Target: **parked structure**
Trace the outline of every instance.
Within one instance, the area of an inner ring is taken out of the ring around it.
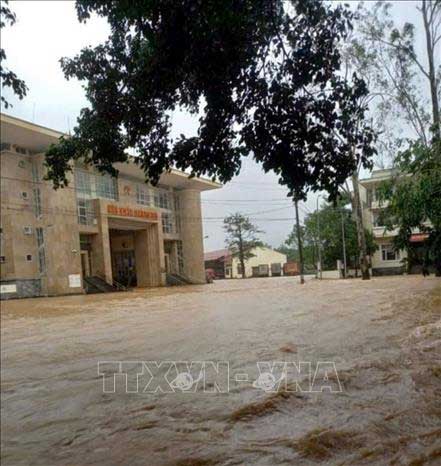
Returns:
[[[205,270],[209,272],[215,279],[221,279],[226,278],[226,270],[231,268],[231,252],[227,249],[215,250],[217,251],[208,252],[204,254],[204,258]]]
[[[371,258],[372,275],[381,275],[402,274],[406,269],[405,263],[408,257],[407,251],[403,250],[395,250],[393,243],[393,239],[398,235],[398,230],[386,230],[384,223],[384,215],[380,214],[388,203],[382,202],[380,203],[377,192],[379,187],[382,182],[389,180],[396,175],[396,171],[389,169],[373,171],[370,178],[360,180],[361,190],[361,195],[363,203],[363,218],[365,227],[372,231],[375,240],[378,245],[378,249]],[[416,229],[411,237],[411,242],[415,245],[412,249],[413,263],[412,271],[418,272],[420,268],[422,260],[422,245],[427,236]]]
[[[266,247],[259,247],[252,250],[254,256],[248,259],[245,263],[245,273],[246,277],[258,277],[281,276],[283,275],[284,266],[287,260],[285,255]],[[209,252],[204,255],[206,269],[212,269],[215,273],[217,278],[242,278],[242,268],[238,257],[233,257],[228,249],[220,250]]]
[[[283,271],[285,276],[292,276],[299,275],[299,266],[297,262],[289,261],[290,262],[286,262],[283,267]]]
[[[91,168],[78,163],[68,175],[69,187],[55,191],[50,181],[45,181],[44,153],[50,144],[57,142],[62,133],[9,116],[1,114],[1,294],[3,298],[81,293],[85,290],[88,276],[112,287],[115,281],[143,287],[165,285],[168,275],[172,282],[178,276],[193,283],[205,283],[200,195],[201,191],[220,188],[219,184],[199,178],[189,179],[187,175],[176,170],[163,174],[157,187],[145,184],[143,171],[134,163],[114,165],[119,171],[118,178],[100,174]]]

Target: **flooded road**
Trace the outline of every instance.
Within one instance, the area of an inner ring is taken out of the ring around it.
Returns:
[[[303,287],[292,277],[225,281],[203,286],[146,290],[122,293],[1,302],[2,352],[1,414],[2,465],[175,465],[356,465],[361,464],[430,465],[440,464],[441,450],[441,281],[433,277],[405,276],[367,280],[309,281]],[[258,362],[311,362],[313,369],[321,361],[335,363],[336,373],[325,372],[323,391],[300,391],[296,385],[280,383],[272,390],[264,391]],[[153,370],[152,361],[223,361],[225,366],[209,366],[204,379],[197,379],[201,366],[195,364],[194,385],[171,375],[169,362]],[[138,361],[148,361],[157,380],[156,391],[142,378],[135,378],[143,369]],[[116,369],[128,376],[112,377],[119,361],[126,361]],[[326,380],[331,389],[341,386],[341,392],[326,390]]]

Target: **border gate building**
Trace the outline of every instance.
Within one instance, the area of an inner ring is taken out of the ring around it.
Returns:
[[[121,284],[142,287],[163,286],[170,280],[183,280],[192,283],[205,283],[201,202],[201,191],[220,188],[220,184],[200,178],[188,178],[188,174],[175,170],[164,173],[157,187],[146,184],[143,171],[133,162],[114,165],[120,171],[117,178],[101,174],[92,168],[76,163],[68,177],[68,188],[54,190],[51,182],[45,180],[44,154],[51,143],[57,143],[62,133],[17,118],[1,114],[1,215],[0,288],[2,298],[60,295],[82,293],[88,290],[87,284],[92,278],[110,286]]]

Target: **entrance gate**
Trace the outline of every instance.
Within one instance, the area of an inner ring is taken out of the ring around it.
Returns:
[[[120,283],[128,287],[136,286],[136,277],[135,256],[135,252],[132,250],[113,252],[112,256],[113,260],[113,274],[116,280]]]

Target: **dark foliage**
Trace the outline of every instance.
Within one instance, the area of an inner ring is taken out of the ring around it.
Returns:
[[[83,49],[76,58],[60,60],[66,77],[84,80],[90,108],[83,109],[73,136],[50,149],[47,154],[48,174],[57,188],[66,184],[65,174],[72,160],[81,157],[101,170],[116,175],[113,163],[127,160],[126,150],[133,147],[139,155],[136,159],[151,182],[155,183],[163,171],[172,167],[190,171],[194,175],[205,175],[226,182],[240,171],[242,155],[253,154],[265,171],[274,170],[292,195],[299,199],[310,189],[328,191],[332,197],[337,195],[338,187],[360,163],[369,167],[374,133],[367,127],[361,132],[365,108],[358,105],[366,91],[364,81],[353,75],[349,83],[339,72],[341,63],[338,45],[350,30],[351,13],[342,6],[332,7],[316,0],[284,2],[280,0],[122,0],[118,1],[76,0],[79,21],[85,21],[94,13],[108,18],[112,33],[106,42],[94,48]],[[170,113],[177,108],[200,114],[198,135],[190,138],[183,136],[172,142],[170,135]]]
[[[3,63],[6,59],[6,53],[4,48],[0,47],[0,79],[2,88],[8,87],[12,89],[15,94],[21,99],[26,95],[28,89],[23,80],[19,79],[14,72],[4,67]],[[0,30],[8,24],[12,26],[16,21],[16,16],[10,9],[8,5],[10,0],[2,0],[0,7]],[[0,98],[6,109],[11,105],[2,94]]]

